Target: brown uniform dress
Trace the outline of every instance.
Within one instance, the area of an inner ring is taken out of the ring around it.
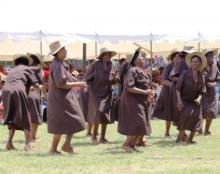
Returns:
[[[204,85],[202,75],[200,72],[198,78],[198,83],[195,83],[191,69],[187,70],[185,70],[181,75],[177,83],[177,90],[181,91],[180,92],[180,95],[184,106],[182,110],[182,111],[179,112],[179,121],[177,124],[178,129],[181,130],[195,131],[199,129],[201,125],[201,122],[200,105],[197,105],[194,100],[198,98],[202,93],[204,89]]]
[[[158,99],[155,107],[153,113],[152,117],[156,117],[156,118],[168,121],[172,121],[172,117],[170,112],[171,108],[174,104],[170,103],[169,104],[170,98],[170,87],[163,85],[161,92]],[[174,64],[173,63],[169,63],[165,68],[163,72],[163,80],[169,80],[171,83],[170,74],[174,66]]]
[[[30,92],[29,90],[28,99],[29,106],[30,108],[31,122],[37,124],[41,124],[43,119],[41,112],[41,101],[40,90],[33,88],[31,88]],[[41,69],[35,66],[31,66],[30,68],[31,68],[35,75],[38,81],[38,84],[42,85],[43,83],[43,79]]]
[[[151,131],[150,124],[150,120],[148,117],[148,110],[149,104],[147,95],[143,95],[130,93],[125,89],[127,88],[131,88],[135,87],[140,89],[145,90],[149,89],[150,83],[150,81],[148,77],[144,75],[144,71],[137,67],[133,67],[131,68],[130,68],[125,78],[124,84],[124,88],[123,92],[121,96],[120,110],[118,125],[118,131],[120,134],[133,136],[138,135],[149,135]]]
[[[217,102],[216,95],[215,87],[209,87],[208,84],[210,82],[216,82],[220,80],[220,74],[216,65],[217,64],[213,64],[210,69],[206,68],[204,69],[205,77],[205,81],[206,91],[202,96],[202,112],[203,118],[207,118],[212,119],[216,118],[218,110],[217,106]]]
[[[177,81],[173,81],[172,84],[171,88],[170,89],[170,94],[169,103],[173,103],[172,104],[170,112],[172,119],[174,125],[177,125],[179,118],[178,114],[179,112],[176,106],[177,100],[176,92]],[[182,60],[181,62],[175,65],[174,70],[174,74],[172,74],[172,78],[173,77],[179,78],[182,72],[188,69],[189,69],[185,61],[186,60]]]
[[[82,110],[81,109],[75,90],[71,89],[62,89],[61,87],[68,82],[73,82],[77,81],[73,77],[69,71],[69,65],[55,57],[54,59],[50,66],[49,84],[48,103],[48,132],[54,134],[69,134],[79,132],[85,129],[85,122]]]
[[[32,85],[38,82],[32,70],[27,66],[22,65],[18,65],[10,71],[8,75],[4,86],[2,92],[2,96],[4,108],[5,118],[5,123],[3,124],[12,125],[16,127],[16,129],[20,129],[31,130],[31,120],[29,107],[27,98],[29,90],[31,85]]]
[[[112,97],[112,92],[111,88],[112,88],[113,79],[111,75],[112,63],[110,62],[108,63],[107,68],[105,70],[103,65],[102,60],[97,60],[99,61],[94,62],[90,65],[85,77],[86,80],[89,85],[89,94],[88,115],[88,122],[92,124],[109,124],[113,122],[113,118],[110,117],[110,112]]]

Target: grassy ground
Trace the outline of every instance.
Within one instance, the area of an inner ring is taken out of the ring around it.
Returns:
[[[172,128],[172,139],[165,139],[163,136],[164,126],[164,122],[160,121],[152,121],[153,131],[152,135],[148,138],[152,145],[151,147],[145,148],[141,148],[139,153],[127,154],[120,148],[124,137],[118,134],[116,130],[117,124],[110,126],[107,133],[107,137],[113,143],[106,145],[102,145],[94,146],[90,144],[90,139],[85,136],[85,132],[76,135],[73,141],[73,143],[80,152],[78,155],[67,155],[52,157],[48,153],[51,140],[51,136],[47,132],[46,125],[42,125],[39,130],[39,136],[41,137],[41,141],[35,144],[36,150],[30,154],[23,151],[23,132],[17,132],[15,138],[15,145],[18,150],[13,152],[4,151],[5,142],[7,135],[7,130],[5,126],[0,126],[0,174],[47,174],[51,173],[56,174],[102,174],[106,173],[111,174],[120,174],[125,173],[134,174],[138,173],[139,174],[154,173],[159,174],[191,174],[204,173],[219,174],[220,170],[220,119],[216,119],[212,127],[212,135],[207,137],[201,136],[194,137],[198,144],[196,145],[182,146],[175,143],[176,132],[175,128]]]

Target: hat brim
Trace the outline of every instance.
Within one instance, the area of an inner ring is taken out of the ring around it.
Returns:
[[[60,47],[59,47],[55,50],[49,52],[48,56],[52,56],[59,52],[60,50],[68,45],[68,43],[64,44],[65,43],[61,43]]]
[[[175,50],[177,51],[173,51],[168,55],[167,60],[171,60],[172,62],[171,56],[172,58],[172,55],[176,53],[180,53],[182,52]]]
[[[194,52],[192,53],[187,55],[185,60],[188,67],[191,68],[191,65],[192,57],[196,56],[200,57],[202,62],[201,63],[199,66],[199,71],[202,71],[207,65],[207,60],[205,56],[200,52]]]
[[[216,48],[217,49],[213,49],[205,50],[203,53],[204,55],[209,54],[207,53],[212,52],[214,55],[215,57],[218,53],[218,49]]]
[[[43,56],[39,54],[35,53],[27,53],[27,54],[31,59],[32,54],[33,55],[39,60],[41,67],[43,64]]]
[[[24,58],[28,60],[30,66],[33,62],[33,60],[27,55],[15,55],[14,58],[14,64],[17,59]]]
[[[96,58],[99,59],[104,55],[102,54],[110,53],[111,55],[110,59],[111,58],[113,57],[118,54],[114,51],[106,51],[102,53]]]

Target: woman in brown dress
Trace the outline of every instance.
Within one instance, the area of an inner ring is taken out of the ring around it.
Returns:
[[[160,94],[158,99],[152,116],[166,121],[166,126],[165,137],[170,137],[170,130],[171,124],[173,120],[171,112],[174,103],[170,103],[170,97],[172,97],[170,93],[172,92],[171,89],[172,85],[173,75],[175,70],[175,66],[182,60],[182,56],[180,52],[176,51],[172,53],[171,54],[168,58],[170,61],[171,59],[171,63],[166,66],[163,72],[162,83],[163,86]],[[175,93],[175,88],[173,88],[172,89]]]
[[[112,97],[112,84],[115,83],[116,79],[114,72],[112,72],[112,67],[111,58],[116,55],[116,52],[110,50],[106,48],[102,48],[98,57],[98,61],[93,62],[89,67],[87,72],[86,73],[85,78],[87,82],[89,85],[89,97],[88,112],[87,114],[88,118],[88,122],[93,125],[92,137],[91,137],[93,145],[94,144],[98,144],[97,137],[99,124],[101,124],[101,134],[100,138],[99,143],[106,143],[108,142],[105,137],[107,125],[111,123],[110,112]]]
[[[217,115],[218,110],[217,106],[216,91],[215,92],[216,82],[218,82],[220,79],[220,73],[219,73],[217,65],[214,62],[214,51],[210,50],[207,50],[204,55],[206,56],[208,64],[206,68],[204,69],[203,73],[205,77],[205,81],[206,91],[202,96],[202,111],[203,119],[207,120],[206,121],[204,135],[210,135],[211,133],[209,130],[210,127],[212,122],[212,119],[215,119]]]
[[[61,149],[65,152],[72,154],[76,152],[74,148],[70,144],[74,133],[80,132],[85,129],[85,122],[84,118],[75,90],[71,88],[78,87],[86,87],[86,82],[78,82],[73,77],[69,71],[68,65],[64,61],[67,55],[67,52],[64,45],[63,45],[58,41],[51,43],[50,48],[51,52],[49,54],[55,56],[50,66],[49,84],[48,103],[48,132],[53,134],[53,138],[50,153],[53,154],[60,154],[60,152],[56,149],[60,141],[62,133],[66,135],[65,141]]]
[[[37,138],[36,137],[38,126],[42,123],[43,117],[42,119],[41,108],[41,91],[38,89],[33,88],[35,87],[31,87],[30,90],[28,97],[28,101],[30,109],[31,120],[32,124],[32,136],[31,134],[32,141],[36,141]],[[39,54],[28,54],[30,58],[31,58],[33,62],[30,68],[31,68],[37,79],[39,85],[43,85],[43,78],[41,68],[42,59],[43,57]]]
[[[126,152],[132,152],[137,149],[134,147],[142,140],[144,135],[149,135],[151,131],[150,126],[148,115],[148,109],[149,105],[148,96],[153,93],[150,87],[150,79],[145,75],[144,70],[144,62],[143,57],[140,55],[134,60],[135,66],[129,69],[124,81],[124,89],[122,93],[121,98],[119,114],[118,131],[119,133],[127,136],[127,137],[122,147]]]
[[[205,56],[199,52],[195,52],[190,54],[186,57],[186,62],[188,66],[190,69],[186,70],[181,74],[177,83],[177,107],[179,111],[179,119],[177,125],[179,132],[180,143],[187,143],[191,144],[194,143],[193,139],[196,132],[200,127],[201,125],[201,121],[200,106],[202,94],[204,91],[204,86],[203,79],[201,71],[204,69],[207,64],[207,62]],[[190,136],[189,134],[187,141],[185,138],[185,130],[191,131],[190,132]]]
[[[30,58],[28,56],[24,55],[20,55],[15,58],[15,67],[8,73],[6,81],[2,91],[2,97],[4,108],[5,116],[5,120],[4,124],[8,125],[9,133],[8,142],[7,140],[6,148],[7,150],[11,150],[15,149],[14,145],[13,144],[13,139],[15,132],[16,129],[20,130],[24,130],[25,138],[25,150],[28,151],[32,149],[31,144],[31,120],[28,102],[27,98],[29,90],[31,86],[37,87],[37,80],[32,70],[28,67],[31,62],[32,62]]]

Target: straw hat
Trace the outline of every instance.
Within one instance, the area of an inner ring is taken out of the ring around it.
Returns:
[[[218,49],[216,48],[214,49],[206,49],[202,50],[202,53],[206,56],[207,53],[211,52],[215,55],[214,56],[218,54]]]
[[[14,58],[14,64],[16,60],[21,58],[29,60],[28,61],[30,66],[33,62],[33,61],[28,55],[22,54],[17,54],[19,55],[15,55]]]
[[[53,42],[49,45],[50,51],[49,55],[54,55],[58,52],[67,45],[63,43],[60,42],[60,41],[57,41]]]
[[[43,64],[43,56],[41,54],[37,53],[27,53],[27,54],[31,59],[31,56],[35,56],[39,61],[42,66]]]
[[[200,52],[197,51],[189,54],[188,54],[185,60],[188,67],[191,68],[191,63],[192,57],[196,56],[201,58],[201,62],[202,61],[200,65],[199,66],[199,71],[202,71],[207,65],[207,60],[205,56]]]
[[[100,53],[98,57],[96,58],[99,59],[103,56],[103,54],[108,53],[112,54],[111,55],[111,58],[115,56],[117,53],[116,52],[105,47],[100,49]]]

